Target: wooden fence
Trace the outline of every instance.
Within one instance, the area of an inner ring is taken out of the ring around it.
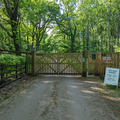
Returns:
[[[41,54],[36,54],[34,51],[32,52],[33,53],[25,51],[27,52],[21,52],[24,56],[26,58],[25,63],[18,64],[12,65],[8,65],[0,64],[0,87],[2,87],[21,78],[24,74],[35,74],[37,70],[37,73],[43,73],[62,74],[80,74],[84,76],[86,76],[87,70],[89,75],[99,75],[103,80],[105,73],[106,66],[107,67],[120,68],[120,53],[88,53],[90,54],[83,53],[85,54],[78,53],[80,54],[75,53],[71,54],[73,53],[59,53]],[[11,51],[1,51],[0,49],[0,53],[5,54],[16,54],[15,52]],[[84,59],[85,57],[85,61],[84,63]],[[87,59],[87,63],[86,61]],[[57,68],[56,66],[57,64]]]
[[[71,67],[72,65],[72,68],[75,66],[71,64],[77,63],[75,65],[76,67],[77,65],[77,70],[80,71],[81,74],[87,71],[88,75],[96,75],[100,76],[100,78],[104,79],[106,67],[120,68],[120,53],[90,53],[83,55],[85,54],[78,53],[80,54],[70,53],[52,53],[46,54],[48,53],[42,54],[37,54],[33,51],[30,55],[29,53],[26,61],[28,61],[29,69],[29,73],[35,74],[38,73],[43,73],[50,74],[50,73],[54,74],[62,73],[57,70],[61,69],[66,70],[67,67],[67,71],[64,71],[65,74],[67,74],[67,72],[70,74],[72,74],[71,70],[70,73],[69,69],[72,70]],[[65,67],[66,62],[68,64],[69,62],[70,66]],[[83,58],[86,58],[84,59],[88,61],[87,62],[83,62]],[[106,60],[105,62],[104,58],[108,58],[111,60]],[[38,68],[39,72],[36,72]],[[85,66],[86,67],[87,65],[87,70],[86,70]],[[78,60],[78,56],[80,56],[79,58]],[[80,63],[78,62],[79,60],[80,62]],[[54,66],[57,65],[57,67]],[[74,71],[72,72],[75,73]]]
[[[88,72],[89,75],[96,75],[100,76],[100,78],[104,79],[106,67],[119,68],[120,68],[120,53],[91,53],[85,54],[85,55],[80,53],[81,55],[81,57],[79,59],[80,63],[78,62],[76,62],[76,66],[79,67],[76,69],[80,69],[81,72],[80,73]],[[51,54],[52,53],[46,54],[37,54],[33,51],[31,54],[27,54],[27,60],[26,58],[27,64],[25,65],[29,66],[28,68],[28,72],[26,73],[30,73],[34,74],[35,73],[37,69],[36,70],[36,66],[38,67],[40,71],[44,72],[42,68],[43,67],[39,67],[42,63],[46,64],[45,61],[46,63],[49,59],[53,59],[50,57],[52,56],[53,58],[53,55],[56,59],[60,59],[56,61],[55,62],[55,63],[54,62],[54,60],[48,62],[48,63],[58,64],[63,64],[67,63],[69,60],[69,59],[73,58],[71,59],[76,59],[77,54],[73,54],[73,57],[70,57],[66,56],[70,54],[61,53]],[[83,62],[83,58],[84,58],[88,61],[87,62]],[[60,62],[60,60],[64,59],[63,60],[65,61]],[[87,66],[87,71],[86,68],[86,64]],[[45,55],[46,57],[44,60]],[[76,61],[74,60],[73,60],[74,62],[73,63]],[[50,67],[52,66],[47,65]],[[69,55],[72,56],[72,54]],[[57,55],[57,57],[54,56]],[[45,67],[45,65],[42,66]],[[107,59],[109,60],[104,60]],[[50,58],[48,59],[46,58]],[[68,61],[66,61],[67,59]],[[79,66],[80,64],[80,68]],[[47,68],[46,70],[48,70]],[[77,59],[78,61],[78,58]],[[39,62],[36,62],[37,61]]]
[[[104,79],[106,67],[119,68],[120,70],[120,53],[98,53],[97,55],[96,53],[95,67],[95,75],[99,75],[101,79]]]
[[[17,63],[16,65],[16,63],[11,65],[7,64],[9,65],[5,64],[2,64],[1,62],[0,67],[0,88],[1,88],[19,79],[23,77],[25,73],[29,72],[29,65],[26,64],[28,64],[25,59],[25,62],[21,63]],[[10,51],[0,50],[0,54],[3,54],[16,55],[16,52],[14,51]],[[29,56],[29,53],[27,52],[20,52],[21,56],[23,55],[25,57]]]
[[[10,84],[10,83],[15,81],[21,78],[25,73],[25,65],[23,64],[10,65],[6,65],[2,64],[0,66],[0,88],[4,87],[6,85]]]

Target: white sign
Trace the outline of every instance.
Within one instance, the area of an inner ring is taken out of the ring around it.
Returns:
[[[119,76],[119,69],[113,68],[106,68],[105,78],[104,83],[105,84],[115,85],[118,86]]]
[[[111,62],[112,61],[111,57],[103,57],[103,61],[106,62]]]

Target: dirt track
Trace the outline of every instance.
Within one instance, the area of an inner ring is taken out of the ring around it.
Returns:
[[[32,85],[31,87],[20,92],[20,94],[14,98],[4,102],[0,104],[0,120],[119,120],[114,115],[105,102],[100,96],[99,98],[97,91],[92,90],[91,88],[93,88],[97,86],[97,82],[82,78],[77,77],[65,76],[44,76]]]

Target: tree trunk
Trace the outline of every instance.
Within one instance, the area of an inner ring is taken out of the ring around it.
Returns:
[[[72,35],[71,38],[71,53],[75,52],[74,51],[74,39],[75,39]]]
[[[87,17],[87,23],[88,21],[87,30],[87,50],[89,53],[89,40],[90,36],[89,31],[89,25],[88,14]]]
[[[109,53],[111,50],[111,46],[110,41],[111,43],[110,34],[110,22],[108,22],[108,37],[109,49]]]
[[[109,50],[110,53],[111,49],[111,39],[110,26],[110,19],[111,11],[109,5],[108,7],[108,40]],[[111,2],[111,0],[110,0],[110,4]]]
[[[19,16],[18,10],[19,8],[19,0],[10,0],[12,1],[8,0],[3,0],[7,14],[10,20],[11,29],[12,31],[12,35],[10,35],[6,28],[5,28],[1,25],[2,28],[6,31],[9,36],[11,36],[12,40],[13,38],[16,53],[18,55],[20,55],[20,43],[18,38],[18,34],[17,27],[18,29],[18,24],[19,18],[18,20]]]
[[[17,30],[18,26],[17,22],[13,20],[14,21],[11,21],[12,35],[12,37],[14,41],[15,51],[16,51],[16,55],[20,55],[20,43],[19,43]]]
[[[40,50],[39,49],[39,46],[40,42],[38,38],[36,41],[36,51]]]
[[[84,32],[86,31],[83,31],[83,52],[86,50],[85,45],[85,36]]]
[[[120,27],[119,29],[120,25],[120,22],[119,24],[120,18],[120,11],[119,13],[118,22],[118,26],[117,39],[117,46],[119,46],[119,39]]]
[[[33,29],[32,38],[32,51],[34,48],[34,27],[33,25]]]
[[[40,50],[39,49],[39,45],[40,33],[38,35],[38,27],[36,25],[36,51]],[[40,26],[39,27],[40,29]]]
[[[116,22],[114,25],[114,46],[116,43]]]

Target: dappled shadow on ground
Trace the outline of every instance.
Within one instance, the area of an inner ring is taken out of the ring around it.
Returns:
[[[99,98],[103,98],[102,100],[108,105],[111,110],[112,111],[113,111],[116,116],[120,118],[120,97],[118,96],[116,96],[109,94],[110,93],[103,88],[105,87],[101,87],[100,82],[101,80],[97,77],[82,78],[81,76],[54,76],[55,77],[61,78],[60,79],[61,82],[63,77],[65,81],[66,80],[70,80],[71,81],[68,85],[68,87],[72,89],[77,89],[75,90],[79,89],[82,94],[81,99],[82,97],[90,100],[91,101],[90,103],[91,105],[95,104],[99,107],[101,106],[102,102],[100,103],[98,102],[99,100]],[[64,98],[63,96],[63,98],[58,96],[57,88],[57,84],[59,84],[59,82],[57,82],[51,78],[53,78],[53,76],[48,76],[50,80],[49,81],[47,80],[42,81],[42,83],[47,84],[53,84],[54,87],[53,92],[51,96],[52,98],[52,102],[50,104],[52,103],[54,106],[57,106],[59,102],[62,102],[69,106],[70,104],[74,104],[76,102],[69,98]],[[72,96],[72,92],[71,91],[67,91],[67,94]],[[91,100],[93,95],[93,97],[99,97],[97,98],[96,99],[96,100]],[[46,112],[49,109],[50,105],[48,105]],[[73,82],[72,83],[72,78],[76,78],[73,80],[76,82]],[[96,101],[97,99],[98,101]]]
[[[40,120],[38,119],[45,120],[58,120],[58,118],[62,120],[79,120],[80,115],[81,117],[86,117],[90,112],[90,116],[100,117],[98,119],[94,118],[97,120],[101,120],[103,116],[104,120],[111,120],[112,118],[108,117],[111,115],[111,111],[113,111],[114,112],[116,116],[120,117],[120,112],[119,114],[120,108],[120,97],[111,94],[106,90],[104,88],[101,84],[100,79],[97,77],[93,77],[83,78],[80,76],[60,76],[56,75],[58,76],[42,76],[34,81],[32,83],[31,88],[29,87],[30,90],[29,95],[25,88],[20,92],[20,96],[22,94],[25,99],[25,101],[28,100],[26,103],[33,103],[34,100],[33,108],[32,109],[34,110],[29,112],[31,113],[32,111],[35,115],[35,119],[33,120]],[[105,111],[106,109],[105,105],[107,104],[111,109],[109,114],[109,110]],[[16,110],[19,110],[19,104],[17,105],[18,109]],[[24,82],[25,85],[29,82]],[[77,118],[76,119],[73,117],[77,116]],[[30,109],[26,109],[27,112]],[[36,96],[33,98],[34,94]],[[80,120],[86,120],[84,119],[80,118],[82,119]],[[94,120],[92,119],[90,118],[90,120]],[[88,120],[89,118],[85,119]],[[105,117],[108,116],[107,118]]]
[[[102,80],[101,80],[97,77],[92,78],[88,77],[90,78],[81,78],[80,84],[79,82],[77,83],[72,83],[74,84],[70,87],[74,88],[78,88],[79,85],[81,88],[82,84],[84,87],[80,92],[87,96],[88,97],[88,99],[90,99],[89,94],[90,96],[95,95],[95,96],[97,95],[102,98],[103,98],[103,99],[105,102],[113,112],[116,116],[120,118],[120,89],[116,89],[116,88],[111,89],[107,87],[104,85]]]

